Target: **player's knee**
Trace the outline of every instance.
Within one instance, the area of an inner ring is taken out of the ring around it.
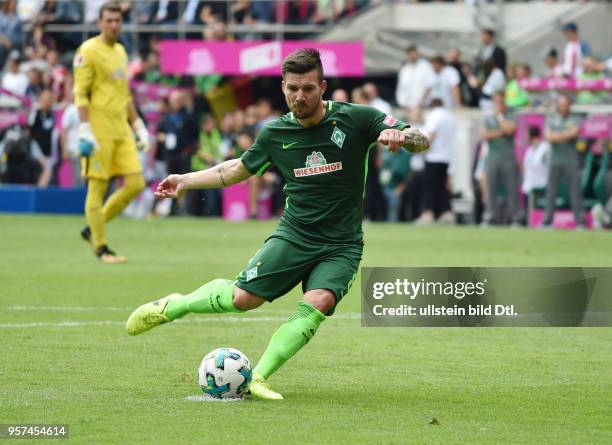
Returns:
[[[238,309],[242,311],[246,311],[254,309],[262,305],[265,301],[264,299],[251,293],[237,287],[234,287],[233,296],[233,305]]]
[[[334,308],[336,303],[335,294],[331,291],[327,289],[316,289],[306,292],[304,295],[304,301],[311,305],[322,313],[326,315]]]
[[[145,181],[142,175],[132,175],[126,178],[126,185],[134,195],[138,194],[143,191],[146,185]]]

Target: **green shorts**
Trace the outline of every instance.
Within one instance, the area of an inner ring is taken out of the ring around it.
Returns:
[[[336,300],[336,304],[347,294],[355,279],[362,256],[363,245],[358,243],[340,245],[318,244],[293,241],[274,235],[266,240],[264,245],[249,262],[248,267],[237,276],[236,286],[270,302],[286,294],[301,282],[303,293],[315,289],[328,289],[334,293]]]

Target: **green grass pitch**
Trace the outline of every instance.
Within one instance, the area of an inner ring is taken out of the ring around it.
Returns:
[[[300,296],[296,290],[275,303],[248,314],[210,317],[194,315],[135,338],[125,335],[123,325],[133,307],[173,291],[186,292],[215,277],[234,277],[274,228],[274,222],[227,223],[218,220],[172,219],[149,221],[116,220],[108,228],[111,246],[130,258],[126,265],[100,265],[78,236],[83,218],[1,215],[0,220],[0,329],[2,365],[0,369],[0,423],[70,423],[71,443],[172,443],[181,444],[266,443],[433,444],[482,443],[591,444],[612,443],[612,329],[500,328],[427,329],[423,328],[360,328],[359,281],[310,344],[274,376],[270,383],[287,398],[281,402],[197,403],[185,398],[198,394],[197,367],[200,359],[212,349],[226,345],[242,350],[256,363],[273,331],[292,313]],[[545,266],[612,266],[609,233],[551,232],[501,229],[455,228],[366,224],[364,265],[371,266]]]

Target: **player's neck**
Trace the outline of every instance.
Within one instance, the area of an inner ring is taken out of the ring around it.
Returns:
[[[311,127],[317,124],[324,118],[326,111],[327,101],[321,101],[319,106],[314,114],[308,118],[304,119],[297,119],[298,123],[303,127]]]
[[[105,34],[100,34],[99,37],[102,42],[112,47],[116,43],[116,39],[110,38],[103,35]]]

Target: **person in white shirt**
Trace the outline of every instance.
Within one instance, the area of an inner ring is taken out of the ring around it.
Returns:
[[[421,107],[425,105],[424,102],[425,96],[430,86],[435,74],[431,65],[428,61],[420,57],[419,51],[417,47],[413,45],[406,49],[407,61],[399,70],[395,95],[395,98],[398,105],[409,110],[416,107]]]
[[[461,106],[460,76],[457,70],[453,67],[446,64],[445,59],[441,56],[436,56],[431,59],[431,63],[434,71],[434,76],[431,81],[429,97],[436,97],[441,99],[444,107],[449,110],[453,111]]]
[[[76,105],[72,103],[63,111],[61,122],[61,132],[60,136],[63,156],[63,159],[71,161],[73,186],[81,186],[85,183],[81,175],[78,127],[79,129],[80,122]]]
[[[484,114],[494,113],[493,96],[497,93],[505,90],[506,84],[505,74],[500,69],[495,66],[495,63],[491,58],[484,62],[483,68],[485,79],[481,91],[479,103],[480,107]]]
[[[434,222],[437,218],[439,222],[453,222],[454,218],[450,207],[449,178],[448,173],[451,168],[454,154],[454,143],[456,124],[453,113],[444,107],[441,98],[434,97],[431,102],[431,110],[426,117],[424,127],[424,132],[431,142],[430,148],[425,154],[424,186],[423,207],[425,212],[416,220],[416,224],[426,224]]]
[[[521,189],[522,193],[528,194],[535,190],[541,189],[545,189],[547,185],[548,167],[547,158],[550,148],[550,143],[541,138],[541,130],[537,127],[530,127],[528,131],[530,144],[527,149],[523,161],[523,179]]]
[[[563,25],[562,31],[567,41],[564,51],[563,62],[563,70],[565,75],[572,78],[580,77],[582,73],[582,62],[584,57],[591,55],[591,50],[589,46],[586,42],[580,40],[576,23],[570,22]]]
[[[557,49],[553,48],[549,48],[545,54],[544,60],[546,67],[544,74],[544,78],[564,78],[563,66],[559,62]]]
[[[369,103],[369,105],[381,111],[386,114],[391,114],[392,110],[390,104],[379,96],[378,88],[374,83],[370,82],[363,85],[363,91]]]
[[[19,51],[13,50],[9,55],[9,59],[7,63],[7,67],[1,81],[1,87],[18,96],[24,96],[29,83],[28,75],[21,71],[19,62],[20,56]]]

